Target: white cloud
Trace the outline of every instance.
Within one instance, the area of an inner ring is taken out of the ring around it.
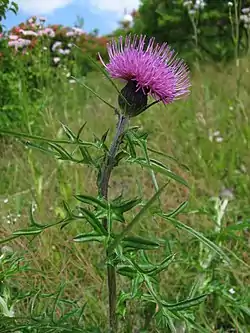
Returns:
[[[125,9],[129,14],[133,9],[137,9],[139,6],[140,0],[15,0],[18,4],[20,9],[27,14],[32,15],[48,14],[52,13],[56,9],[65,7],[70,4],[74,2],[76,3],[79,2],[85,5],[89,4],[88,5],[92,7],[92,9],[99,11],[105,11],[121,15],[123,14]]]
[[[51,13],[56,9],[65,7],[74,1],[72,0],[17,0],[16,2],[18,3],[20,10],[30,15],[50,14]]]
[[[128,13],[132,11],[133,9],[137,9],[139,6],[140,0],[89,0],[92,7],[94,7],[96,9],[103,11],[113,12],[117,14],[123,14],[125,9]]]

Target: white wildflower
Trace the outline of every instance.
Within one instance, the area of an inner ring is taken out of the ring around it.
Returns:
[[[213,135],[215,137],[220,135],[220,130],[219,132],[218,130],[214,132]]]
[[[55,52],[57,48],[61,46],[62,44],[62,42],[58,41],[57,41],[53,44],[52,49],[52,51]]]
[[[223,142],[224,139],[222,139],[224,138],[219,136],[215,138],[215,141],[219,143]]]
[[[64,54],[64,49],[60,49],[57,51],[61,54]]]
[[[26,31],[22,29],[19,31],[25,36],[35,36],[39,35],[35,32],[31,30],[26,30]]]
[[[215,141],[219,143],[223,141],[224,140],[219,130],[217,130],[213,132],[212,132],[210,128],[209,133],[209,139],[211,142]]]
[[[236,290],[235,292],[234,288],[230,288],[229,291],[229,293],[233,295],[234,293],[235,295]]]
[[[53,60],[54,63],[56,64],[60,62],[60,58],[58,57],[54,57]]]
[[[248,8],[243,8],[242,11],[243,14],[247,14],[250,13],[250,7],[246,7]]]

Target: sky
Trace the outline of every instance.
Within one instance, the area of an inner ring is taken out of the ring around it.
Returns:
[[[62,24],[68,26],[73,26],[76,21],[78,15],[84,19],[84,30],[88,32],[92,31],[97,28],[101,34],[106,34],[118,27],[118,22],[124,15],[125,9],[129,13],[134,9],[138,8],[140,0],[14,0],[19,6],[19,13],[16,15],[8,11],[6,20],[3,22],[8,29],[24,21],[31,16],[42,16],[47,18],[47,23],[52,24]]]

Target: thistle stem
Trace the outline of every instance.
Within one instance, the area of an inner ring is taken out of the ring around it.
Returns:
[[[104,162],[99,185],[100,195],[107,200],[108,198],[108,194],[109,182],[111,174],[115,164],[115,158],[118,150],[121,143],[123,133],[129,118],[119,114],[119,116],[115,135],[108,154]],[[108,281],[109,303],[109,321],[110,333],[116,333],[117,331],[116,302],[117,304],[116,279],[116,270],[114,264],[110,263],[113,256],[113,252],[107,252],[107,256],[108,262],[107,267]],[[107,218],[103,218],[103,225],[107,231],[108,228]]]

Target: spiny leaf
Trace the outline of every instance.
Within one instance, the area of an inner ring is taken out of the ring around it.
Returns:
[[[14,239],[19,237],[19,235],[15,235],[11,236],[5,239],[0,240],[0,244],[8,243],[9,242]]]
[[[103,143],[105,143],[105,142],[107,138],[108,132],[109,134],[109,128],[102,136],[100,141]]]
[[[107,235],[107,231],[106,230],[99,220],[93,213],[86,209],[82,207],[79,208],[81,212],[84,216],[83,217],[75,216],[73,217],[78,218],[86,218],[86,219],[91,225],[96,232],[100,235]]]
[[[113,204],[111,202],[111,207],[114,209],[118,209],[119,211],[123,213],[128,211],[135,207],[136,206],[140,203],[141,203],[141,199],[139,198],[135,199],[129,200],[119,203],[121,204],[115,204],[117,203]]]
[[[80,234],[73,238],[74,241],[77,242],[92,242],[94,241],[101,242],[105,240],[105,236],[100,235],[100,234],[95,233],[91,232],[93,233],[88,233]]]
[[[11,131],[3,129],[0,128],[0,133],[11,136],[26,139],[35,140],[41,142],[51,143],[58,144],[68,144],[72,145],[77,143],[75,142],[64,140],[59,140],[51,139],[33,135]],[[89,146],[96,147],[96,145],[95,144],[91,142],[86,142],[81,140],[77,142],[78,145],[85,146]]]
[[[121,243],[123,243],[122,244],[124,248],[129,248],[138,250],[140,249],[149,250],[159,248],[160,244],[158,242],[147,239],[140,237],[135,237],[132,236],[128,237],[124,237]]]
[[[136,277],[137,273],[137,272],[133,267],[124,265],[122,267],[118,267],[117,269],[117,273],[124,276],[128,277],[132,279]]]
[[[136,151],[133,143],[129,135],[125,135],[125,137],[127,140],[128,145],[129,149],[130,156],[133,158],[136,158],[137,154],[136,156]]]
[[[63,201],[63,206],[67,214],[66,218],[72,218],[72,212],[67,202],[65,201]]]
[[[141,141],[143,141],[147,140],[149,134],[145,131],[140,130],[140,127],[133,127],[135,128],[131,128],[131,130],[127,133],[129,134],[131,138],[134,142],[135,143],[139,145],[141,144]]]
[[[79,149],[81,153],[83,159],[82,162],[86,163],[84,164],[92,165],[96,167],[96,163],[92,158],[87,148],[88,147],[80,146],[79,145]]]
[[[48,149],[48,148],[38,144],[36,144],[32,142],[21,140],[20,141],[28,148],[34,148],[43,152],[44,153],[54,156],[54,157],[58,157],[59,155],[59,154],[51,149]]]
[[[75,134],[70,130],[70,128],[62,123],[61,124],[62,126],[64,131],[69,139],[74,142],[76,138]]]
[[[170,304],[164,301],[161,302],[164,307],[166,307],[172,311],[181,311],[197,305],[203,302],[207,298],[207,294],[205,294],[203,295],[179,302],[180,303]]]
[[[94,134],[95,143],[99,149],[102,148],[107,154],[109,150],[106,144],[105,143],[105,132],[101,138],[100,138],[95,135]],[[109,130],[106,133],[107,136]]]
[[[83,130],[86,125],[87,122],[85,122],[80,128],[78,132],[76,137],[77,141],[78,141]]]
[[[75,198],[80,201],[87,204],[97,207],[101,207],[105,209],[107,209],[107,203],[103,201],[105,200],[100,200],[92,196],[86,195],[75,195]]]
[[[60,159],[65,160],[74,160],[74,159],[63,147],[58,144],[54,143],[49,143],[50,146],[57,151],[60,155]]]
[[[160,151],[158,151],[152,148],[148,147],[147,149],[151,152],[152,152],[166,158],[175,162],[180,166],[188,171],[190,171],[190,169],[188,168],[189,167],[181,163],[174,157],[164,153]]]
[[[48,226],[46,225],[42,225],[37,223],[34,218],[33,209],[33,203],[30,207],[30,215],[29,213],[30,217],[31,223],[34,227],[41,229],[45,228]]]
[[[36,235],[40,234],[43,230],[43,228],[31,227],[30,228],[24,229],[20,229],[16,231],[13,232],[13,235],[16,236],[16,235],[21,236]]]
[[[181,203],[176,209],[171,212],[166,214],[168,217],[172,217],[173,218],[179,214],[187,207],[188,203],[188,201],[184,201],[186,202]]]
[[[172,254],[170,255],[164,259],[161,263],[157,265],[157,267],[147,272],[147,274],[151,276],[155,276],[157,275],[168,267],[173,261],[175,257],[175,254]]]
[[[110,246],[109,245],[108,251],[112,252],[115,248],[121,241],[132,229],[140,220],[142,217],[146,212],[155,202],[163,191],[167,185],[168,184],[165,184],[155,193],[147,203],[134,218],[129,224],[123,231],[120,235],[118,235]]]
[[[129,157],[129,154],[128,153],[124,151],[121,151],[116,155],[115,160],[114,167],[118,166],[121,160],[126,157]]]
[[[189,188],[189,187],[186,181],[180,176],[171,171],[171,170],[162,164],[162,163],[155,160],[150,159],[150,164],[143,158],[139,158],[141,159],[130,159],[131,164],[132,163],[135,163],[147,168],[148,168],[156,172],[158,172],[172,179],[185,186]]]
[[[138,294],[139,290],[139,289],[141,285],[144,281],[143,276],[142,278],[141,274],[137,274],[135,278],[133,279],[131,289],[131,297],[133,298]]]

